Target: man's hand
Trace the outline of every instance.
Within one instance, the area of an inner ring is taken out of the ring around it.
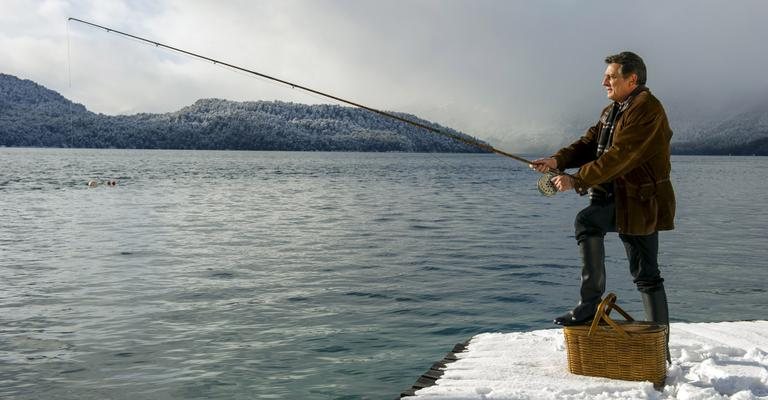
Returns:
[[[575,181],[573,177],[569,175],[565,174],[563,175],[558,175],[552,178],[551,181],[557,189],[561,192],[569,190],[574,188]]]
[[[530,168],[542,173],[545,173],[551,170],[557,169],[557,161],[553,158],[540,158],[542,159],[533,160],[529,166]]]
[[[553,158],[543,158],[531,161],[530,168],[542,173],[545,173],[553,170],[557,170],[557,161]],[[561,192],[574,189],[575,180],[571,175],[563,174],[562,175],[558,175],[552,178],[551,181],[555,187]]]

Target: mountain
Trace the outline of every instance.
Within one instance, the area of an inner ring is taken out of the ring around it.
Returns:
[[[71,102],[60,94],[31,81],[0,73],[0,146],[114,148],[255,150],[374,151],[431,152],[483,152],[478,149],[383,116],[362,109],[332,105],[311,105],[268,101],[238,102],[219,99],[202,99],[175,112],[160,114],[141,114],[112,116],[90,112],[83,105]],[[675,131],[672,146],[673,154],[768,155],[768,99],[753,99],[751,108],[734,115],[714,117],[707,112],[687,115],[674,107],[669,109]],[[470,137],[454,130],[405,114],[396,114],[450,133]],[[545,133],[538,131],[530,136],[529,142],[546,146]],[[552,137],[556,129],[546,129]]]
[[[219,99],[202,99],[175,112],[160,114],[141,114],[112,116],[90,112],[82,105],[71,102],[58,93],[29,80],[23,80],[11,75],[0,74],[0,146],[112,148],[249,150],[336,151],[462,152],[484,152],[476,148],[401,122],[362,109],[332,105],[309,105],[274,101],[237,102]],[[467,135],[408,114],[396,113],[401,117],[407,118],[449,133],[477,141]]]
[[[28,80],[21,80],[10,75],[0,74],[0,145],[13,146],[54,146],[65,141],[67,134],[67,126],[73,118],[82,118],[93,115],[86,110],[84,106],[70,102],[58,93]]]
[[[694,139],[682,142],[673,143],[673,152],[677,154],[733,155],[768,155],[768,102],[759,102],[758,105],[747,111],[730,118],[711,127],[702,129]]]

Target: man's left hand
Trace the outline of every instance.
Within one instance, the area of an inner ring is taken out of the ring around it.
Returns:
[[[569,190],[574,188],[575,181],[573,177],[564,173],[563,175],[558,175],[552,178],[551,181],[557,189],[561,192]]]

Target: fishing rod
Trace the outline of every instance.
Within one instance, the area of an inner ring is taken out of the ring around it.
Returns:
[[[432,127],[423,123],[399,116],[395,114],[377,109],[291,82],[229,63],[189,51],[124,32],[70,16],[67,21],[73,21],[104,30],[108,33],[114,33],[159,47],[187,55],[240,71],[283,84],[295,89],[299,89],[356,107],[424,129],[428,131],[483,150],[513,159],[531,166],[532,161],[496,148],[486,143],[464,137]],[[557,191],[550,180],[554,176],[563,174],[563,172],[555,169],[551,169],[540,178],[538,184],[539,190],[543,195],[551,196]]]

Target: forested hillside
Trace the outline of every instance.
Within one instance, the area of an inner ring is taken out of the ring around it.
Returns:
[[[237,102],[218,99],[202,99],[176,112],[160,114],[143,114],[112,116],[90,112],[82,105],[73,103],[58,93],[28,80],[22,80],[10,75],[0,74],[0,146],[171,149],[271,150],[322,151],[481,152],[475,148],[413,126],[360,109],[333,105],[312,105],[278,102]],[[399,115],[454,134],[463,134],[410,115]]]
[[[160,114],[144,114],[109,116],[88,111],[85,106],[71,102],[60,94],[31,81],[0,73],[0,146],[106,148],[250,150],[420,152],[482,152],[476,148],[401,122],[362,109],[332,105],[311,105],[269,101],[237,102],[219,99],[202,99],[175,112]],[[760,102],[754,108],[683,138],[673,137],[672,150],[674,154],[749,155],[768,155],[768,104]],[[467,136],[454,130],[405,114],[397,114],[453,134]]]
[[[723,155],[768,155],[768,104],[759,103],[752,110],[744,112],[702,131],[696,140],[673,144],[673,153],[680,154]]]

